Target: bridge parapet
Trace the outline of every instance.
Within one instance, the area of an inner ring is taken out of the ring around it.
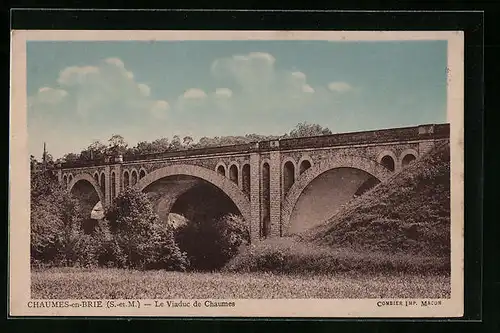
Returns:
[[[139,155],[135,156],[127,156],[85,161],[77,161],[62,163],[57,167],[63,169],[96,166],[147,160],[194,157],[208,155],[213,155],[239,153],[251,154],[256,152],[261,153],[280,150],[286,150],[331,147],[347,145],[373,144],[403,141],[418,141],[448,138],[450,131],[449,124],[431,124],[419,126],[358,132],[340,133],[329,135],[295,138],[284,138],[272,140],[225,146],[185,149],[176,151],[169,151],[160,153]]]

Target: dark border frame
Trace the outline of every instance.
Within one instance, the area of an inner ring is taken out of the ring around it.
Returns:
[[[385,319],[363,318],[368,321],[478,321],[482,319],[482,245],[483,165],[483,107],[484,85],[483,81],[484,33],[483,13],[479,11],[471,12],[448,12],[372,11],[368,12],[352,11],[285,11],[189,10],[155,10],[151,11],[123,10],[105,11],[101,10],[15,9],[10,12],[11,29],[119,30],[277,30],[451,30],[463,30],[465,34],[465,105],[465,226],[465,268],[464,277],[465,293],[464,314],[463,318],[435,319]],[[347,318],[322,319],[317,318],[291,318],[284,321],[360,321],[355,319]],[[254,321],[271,324],[269,321],[283,321],[279,319],[251,318],[216,318],[225,321]],[[201,321],[201,326],[207,329],[213,318],[190,318],[188,321]],[[93,319],[118,319],[115,317],[93,317]],[[154,319],[178,320],[184,318],[156,318]],[[72,319],[87,319],[87,317],[72,317]],[[140,324],[144,329],[145,322],[141,320]],[[70,323],[67,320],[64,326],[68,327]],[[34,318],[32,317],[9,317],[13,318]]]

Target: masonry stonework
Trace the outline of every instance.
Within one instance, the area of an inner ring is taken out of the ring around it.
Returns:
[[[113,202],[112,192],[117,195],[125,188],[124,172],[128,172],[129,186],[134,186],[131,181],[133,171],[137,174],[137,187],[142,190],[147,186],[154,184],[167,187],[158,192],[165,197],[155,203],[160,215],[168,215],[170,209],[180,195],[193,186],[186,183],[175,184],[175,175],[183,175],[208,182],[222,190],[236,205],[247,222],[252,243],[262,239],[267,231],[269,237],[288,236],[289,221],[297,201],[303,194],[304,189],[315,179],[325,172],[340,168],[348,168],[361,170],[383,182],[402,168],[402,162],[406,155],[413,155],[405,161],[417,159],[429,152],[438,141],[449,141],[449,125],[445,124],[355,133],[336,134],[322,137],[286,139],[231,146],[160,154],[137,159],[117,158],[108,163],[92,163],[88,165],[74,165],[67,163],[58,167],[57,176],[61,183],[65,183],[70,191],[77,182],[88,181],[94,187],[105,207]],[[284,189],[284,167],[288,160],[294,165],[293,183]],[[237,165],[238,175],[236,183],[230,180],[230,165]],[[390,170],[380,162],[386,156],[394,161],[394,171]],[[249,178],[247,185],[244,185],[243,168],[244,164],[249,164]],[[268,183],[263,181],[263,165],[269,165]],[[309,161],[308,169],[300,171],[301,161]],[[218,174],[217,165],[225,165],[225,175]],[[115,176],[115,189],[111,192],[112,172]],[[162,179],[171,179],[167,185],[163,185]],[[265,231],[263,223],[269,223],[269,228]],[[104,176],[104,187],[101,191],[101,183]]]

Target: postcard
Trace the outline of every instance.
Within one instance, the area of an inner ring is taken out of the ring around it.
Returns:
[[[103,316],[303,318],[461,317],[464,310],[464,189],[464,40],[462,31],[111,31],[13,30],[11,55],[9,277],[9,307],[11,316]]]

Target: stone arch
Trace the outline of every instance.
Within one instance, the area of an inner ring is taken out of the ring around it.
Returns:
[[[100,188],[98,183],[96,182],[94,177],[87,173],[82,173],[77,175],[70,181],[70,182],[68,186],[68,191],[72,192],[71,191],[75,185],[76,184],[80,181],[83,180],[87,181],[92,185],[98,196],[101,203],[104,203],[104,197],[103,193]]]
[[[216,164],[215,171],[220,175],[224,177],[226,177],[226,172],[227,168],[224,162],[220,162]]]
[[[65,173],[63,176],[63,182],[64,186],[68,186],[67,176]]]
[[[107,191],[105,191],[106,187],[106,178],[104,170],[102,173],[101,171],[100,177],[100,181],[99,183],[101,191],[104,193]]]
[[[377,157],[377,162],[387,168],[388,170],[393,171],[399,169],[399,161],[396,155],[390,150],[385,150],[381,152],[380,152]]]
[[[218,188],[226,194],[231,199],[247,222],[249,224],[251,220],[250,209],[250,203],[246,195],[239,189],[237,185],[225,177],[222,176],[215,171],[195,165],[181,164],[179,165],[170,165],[153,171],[148,174],[135,185],[137,189],[142,191],[148,186],[158,180],[166,177],[173,176],[183,175],[195,177],[201,179],[210,183]]]
[[[123,187],[124,189],[128,187],[130,184],[130,174],[128,170],[124,170],[123,173],[123,177],[122,175],[123,181]]]
[[[259,172],[261,181],[261,216],[260,225],[259,229],[260,237],[266,238],[270,235],[271,229],[271,221],[270,223],[271,215],[270,207],[271,195],[270,187],[271,185],[270,181],[271,177],[270,173],[271,171],[270,166],[271,164],[269,159],[266,158],[262,160],[260,170]]]
[[[297,164],[298,171],[297,172],[297,178],[308,169],[314,165],[312,158],[308,155],[303,155]]]
[[[419,156],[418,152],[414,149],[409,148],[407,149],[406,149],[401,152],[399,162],[401,167],[405,167],[407,165],[405,162],[405,158],[407,158],[409,156],[413,156],[414,158],[409,162],[411,162],[417,159]]]
[[[236,162],[232,162],[229,164],[228,171],[228,175],[229,179],[235,183],[238,187],[240,184],[239,178],[240,176],[240,171],[239,164]]]
[[[362,170],[376,178],[381,182],[387,180],[392,174],[384,167],[375,161],[361,156],[340,156],[320,161],[303,173],[292,186],[284,199],[282,211],[282,225],[286,235],[287,235],[290,224],[291,215],[300,196],[306,187],[315,179],[322,174],[330,170],[340,168],[350,168]]]
[[[249,195],[250,193],[250,178],[251,176],[250,163],[244,163],[242,166],[241,171],[242,185],[242,189],[245,194]]]
[[[139,173],[138,173],[136,168],[132,168],[130,172],[130,184],[131,186],[135,186],[137,183],[139,179]]]
[[[95,171],[93,176],[96,182],[99,184],[99,175],[98,171]]]
[[[146,169],[143,167],[142,166],[139,170],[139,180],[145,177],[147,173]]]
[[[293,184],[298,177],[297,174],[297,169],[298,171],[297,165],[295,161],[292,157],[288,157],[283,159],[281,166],[281,173],[282,175],[281,180],[283,191],[283,195],[287,195],[286,194]]]
[[[111,188],[111,200],[114,200],[116,196],[117,193],[116,188],[116,175],[115,171],[112,171],[111,174],[110,184]]]

